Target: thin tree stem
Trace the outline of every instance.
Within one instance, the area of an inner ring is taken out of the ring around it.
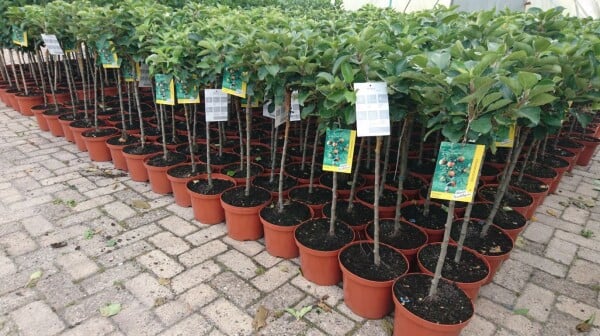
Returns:
[[[449,202],[448,211],[448,215],[446,221],[444,234],[439,257],[437,262],[436,267],[429,292],[429,297],[432,297],[436,295],[440,278],[441,278],[442,272],[443,267],[447,253],[447,249],[451,231],[452,227],[453,217],[455,206],[455,201],[453,200]]]

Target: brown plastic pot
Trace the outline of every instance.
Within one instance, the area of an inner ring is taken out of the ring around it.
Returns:
[[[229,237],[235,240],[241,241],[250,240],[257,240],[263,236],[263,227],[258,214],[261,208],[271,200],[271,195],[267,190],[257,187],[252,187],[256,190],[268,194],[263,203],[259,205],[250,207],[242,207],[231,205],[222,200],[225,193],[221,193],[221,204],[225,212],[225,221]],[[245,188],[245,186],[240,186],[233,188],[228,191],[240,188]]]
[[[288,259],[294,258],[299,256],[299,250],[294,238],[294,230],[301,224],[287,226],[274,224],[268,221],[261,216],[261,212],[259,210],[259,217],[262,224],[263,224],[265,247],[268,253],[273,256]],[[315,215],[311,207],[307,206],[310,212],[311,218]]]
[[[33,95],[29,96],[21,95],[15,95],[15,98],[19,106],[19,110],[23,116],[32,116],[34,115],[31,109],[32,106],[43,104],[44,100],[42,95]]]
[[[172,189],[171,184],[167,177],[167,171],[176,165],[184,162],[186,158],[185,155],[176,153],[182,157],[177,162],[173,164],[164,166],[157,166],[151,165],[148,161],[155,157],[162,156],[163,152],[159,154],[155,154],[144,159],[143,163],[147,171],[150,184],[153,192],[161,195],[172,193]],[[174,152],[169,154],[175,154]]]
[[[221,223],[225,220],[225,214],[223,206],[221,203],[221,197],[222,193],[211,195],[206,195],[194,192],[187,187],[186,188],[189,196],[195,219],[201,223],[211,225]],[[212,179],[226,180],[232,183],[232,187],[235,186],[235,180],[227,175],[212,173]],[[206,179],[208,175],[206,173],[201,175],[194,178],[195,179]],[[187,183],[193,183],[193,179]]]
[[[86,147],[88,151],[89,156],[92,161],[100,162],[104,162],[111,161],[112,159],[111,153],[108,147],[107,148],[106,140],[112,137],[118,133],[118,129],[114,128],[106,128],[110,129],[111,133],[109,134],[96,137],[91,136],[93,130],[81,133]]]

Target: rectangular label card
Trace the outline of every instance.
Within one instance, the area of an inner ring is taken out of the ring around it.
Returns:
[[[270,118],[275,120],[275,127],[277,127],[284,123],[286,119],[285,120],[286,116],[283,106],[277,106],[271,107],[272,103],[272,100],[267,100],[263,105],[263,116]]]
[[[326,139],[324,149],[324,154],[322,170],[327,171],[345,173],[351,173],[353,157],[356,135],[356,131],[345,129],[330,129],[328,128],[326,132]]]
[[[50,55],[59,56],[63,56],[64,52],[60,45],[60,44],[57,39],[56,35],[53,35],[41,34],[42,38],[47,49],[50,54]]]
[[[140,80],[141,74],[139,63],[132,63],[128,61],[124,61],[126,62],[122,62],[121,67],[122,75],[124,79],[125,82],[133,82],[139,80]]]
[[[155,77],[156,103],[166,105],[175,105],[175,92],[173,76],[164,74],[156,74]]]
[[[218,89],[205,89],[205,121],[209,122],[228,121],[228,99],[229,95],[225,93]]]
[[[473,201],[478,183],[478,176],[483,160],[485,149],[485,145],[466,144],[460,143],[442,142],[440,146],[434,174],[432,178],[431,198],[460,201],[469,203]]]
[[[356,93],[356,110],[357,132],[357,137],[372,136],[383,136],[390,135],[390,122],[387,86],[385,82],[368,82],[366,83],[354,83],[354,89]]]
[[[515,129],[516,129],[514,124],[508,127],[509,128],[505,127],[501,128],[497,133],[496,131],[496,137],[495,141],[496,147],[514,147]]]
[[[152,87],[152,83],[149,71],[149,66],[146,64],[141,64],[140,67],[140,76],[139,83],[138,87]]]
[[[242,71],[230,69],[226,69],[223,75],[222,91],[229,94],[243,98],[246,98],[247,83],[242,81]]]
[[[120,68],[121,61],[117,55],[114,51],[114,47],[112,42],[108,41],[101,42],[97,40],[96,45],[100,61],[104,68]]]
[[[200,103],[200,98],[199,91],[197,83],[189,82],[181,82],[180,80],[176,80],[175,85],[176,94],[177,102],[180,104],[189,104]]]
[[[13,43],[15,44],[27,48],[28,44],[27,32],[22,30],[21,28],[13,24],[12,29],[12,35],[11,35]]]
[[[298,98],[298,91],[296,90],[292,92],[291,101],[291,108],[290,121],[300,121],[301,119],[300,110],[300,106]]]

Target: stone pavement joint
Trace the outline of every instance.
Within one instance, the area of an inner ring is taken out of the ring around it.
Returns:
[[[38,129],[34,120],[20,115],[0,103],[0,168],[4,169],[0,181],[0,335],[113,335],[256,335],[337,335],[387,336],[392,314],[381,320],[366,320],[352,313],[344,303],[342,286],[320,286],[310,283],[300,275],[298,259],[284,260],[269,255],[264,248],[264,240],[241,242],[228,238],[225,224],[207,225],[195,221],[192,209],[176,206],[172,197],[152,193],[148,183],[133,182],[109,163],[91,163],[87,153],[79,153],[75,146]],[[600,157],[597,153],[589,167],[577,167],[563,178],[556,194],[549,195],[528,225],[511,256],[498,272],[493,282],[482,289],[476,304],[476,314],[461,336],[558,336],[579,335],[574,326],[596,313],[595,326],[584,336],[600,336],[600,205],[595,204],[600,193],[595,189],[600,171]],[[284,310],[289,307],[297,309],[314,303],[324,296],[332,311],[327,313],[314,309],[298,321]],[[270,310],[266,326],[256,333],[252,330],[252,318],[260,305]],[[108,303],[120,303],[123,309],[113,317],[103,317],[98,310]],[[43,274],[34,287],[25,287],[32,273],[39,271]],[[151,209],[139,209],[132,205],[134,200],[147,201]],[[581,210],[572,200],[584,200],[593,206]],[[52,243],[67,243],[63,247],[53,248]],[[581,230],[589,230],[592,234],[585,238]],[[517,309],[527,314],[514,314]]]

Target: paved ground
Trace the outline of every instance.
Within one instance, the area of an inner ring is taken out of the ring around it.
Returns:
[[[271,311],[266,326],[258,333],[264,335],[389,335],[392,319],[366,321],[352,314],[343,303],[342,288],[314,286],[298,274],[298,260],[287,261],[268,256],[261,242],[237,242],[227,238],[224,225],[207,226],[193,220],[192,210],[175,206],[172,197],[153,194],[147,184],[133,182],[125,175],[111,169],[112,164],[92,164],[85,153],[79,153],[74,145],[38,130],[35,121],[0,105],[0,301],[0,335],[252,335],[252,319],[260,304]],[[600,208],[596,203],[600,163],[595,160],[589,167],[577,168],[561,182],[559,194],[548,197],[525,232],[516,249],[491,284],[484,288],[476,305],[477,315],[462,335],[479,336],[503,335],[550,336],[576,335],[576,324],[596,314],[595,326],[586,335],[600,336]],[[324,295],[331,312],[314,309],[299,320],[282,311],[288,307],[298,308],[316,304]],[[120,303],[123,310],[111,317],[103,317],[99,310],[111,303]],[[580,234],[587,229],[595,235],[587,239]],[[52,247],[58,243],[67,243],[64,247]]]

